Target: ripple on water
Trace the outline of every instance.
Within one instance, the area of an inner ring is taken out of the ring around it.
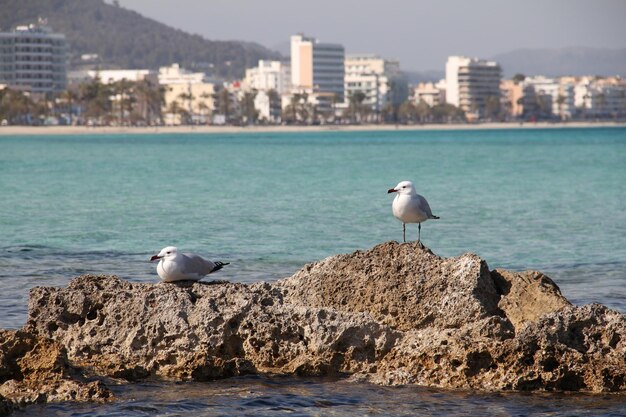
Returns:
[[[579,416],[620,416],[626,413],[626,397],[617,395],[564,394],[556,393],[482,393],[467,391],[450,391],[416,387],[385,387],[339,380],[289,377],[269,377],[251,376],[204,383],[154,383],[127,385],[113,387],[118,401],[102,405],[66,403],[46,406],[40,405],[30,407],[15,416],[53,417],[97,416],[105,417],[183,416],[188,417],[237,415],[242,416],[423,416],[528,416],[574,415]]]

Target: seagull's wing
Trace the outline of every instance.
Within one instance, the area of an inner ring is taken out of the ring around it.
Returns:
[[[183,254],[182,272],[186,274],[198,274],[199,276],[203,276],[208,274],[214,270],[216,266],[213,262],[205,259],[197,255],[193,254]]]
[[[426,199],[421,195],[417,194],[417,199],[419,207],[427,216],[429,218],[433,218],[436,216],[433,216],[431,209]]]

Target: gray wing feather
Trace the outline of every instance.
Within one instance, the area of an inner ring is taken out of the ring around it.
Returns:
[[[419,206],[422,211],[426,214],[428,218],[432,218],[434,217],[432,213],[431,209],[427,201],[423,196],[418,194],[417,197],[419,202]]]
[[[200,275],[206,275],[213,271],[216,265],[212,262],[194,254],[183,254],[185,260],[184,273],[196,273]]]

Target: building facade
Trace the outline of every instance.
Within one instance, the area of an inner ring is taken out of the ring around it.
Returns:
[[[162,111],[164,117],[164,121],[167,125],[192,124],[206,124],[211,122],[216,106],[216,97],[221,88],[217,83],[213,82],[202,72],[191,72],[182,68],[177,63],[167,67],[160,67],[157,80],[164,90],[164,103]]]
[[[274,95],[266,91],[261,90],[255,95],[254,104],[259,113],[259,118],[262,122],[277,123],[281,121],[281,96],[277,94]]]
[[[131,82],[135,82],[146,81],[157,86],[158,82],[158,74],[156,71],[144,69],[129,69],[125,70],[86,70],[72,71],[68,72],[68,80],[69,84],[79,84],[92,81],[97,78],[104,84],[112,84],[123,80]]]
[[[557,118],[563,120],[572,118],[575,113],[575,102],[574,85],[569,83],[561,82],[557,79],[554,79],[541,76],[527,77],[523,82],[523,114],[525,117],[540,118]]]
[[[413,99],[416,105],[417,103],[424,102],[432,107],[445,103],[445,93],[446,95],[445,82],[440,82],[438,83],[427,82],[425,83],[418,83],[413,89]]]
[[[626,116],[626,81],[618,77],[599,78],[595,77],[582,77],[575,80],[574,89],[574,104],[577,116],[583,118],[593,117],[594,118],[620,118]]]
[[[500,87],[502,100],[501,102],[507,117],[518,118],[522,116],[524,108],[523,104],[524,98],[524,86],[521,81],[511,80],[502,80]]]
[[[408,82],[401,72],[398,61],[387,60],[372,54],[355,54],[346,56],[345,63],[345,77],[344,81],[345,99],[345,106],[347,106],[351,96],[357,92],[363,93],[365,97],[362,104],[368,106],[372,111],[379,113],[389,102],[397,106],[408,97]]]
[[[341,44],[323,43],[300,34],[291,37],[291,75],[292,89],[296,91],[305,92],[319,101],[329,103],[333,101],[341,103],[344,99],[344,78],[345,72],[344,68],[345,50]]]
[[[282,95],[290,92],[291,88],[291,73],[289,64],[279,61],[275,61],[259,60],[258,66],[253,68],[247,69],[244,83],[246,88],[261,91],[268,91],[273,90]]]
[[[67,44],[65,35],[54,32],[42,22],[25,26],[18,26],[11,32],[0,32],[0,83],[5,84],[9,87],[35,93],[57,93],[65,90],[67,85]]]
[[[476,119],[484,117],[490,113],[490,107],[500,104],[501,67],[495,62],[460,56],[449,56],[446,65],[446,102],[458,107],[466,113],[468,119]]]
[[[165,85],[180,84],[193,84],[205,82],[207,78],[206,74],[202,72],[191,72],[180,67],[180,64],[175,63],[168,67],[160,67],[158,76],[159,84]]]

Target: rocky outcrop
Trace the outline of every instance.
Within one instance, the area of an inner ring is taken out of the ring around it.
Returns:
[[[366,314],[349,314],[329,309],[320,309],[283,303],[281,292],[264,283],[250,285],[223,283],[135,284],[113,277],[83,276],[74,279],[66,289],[38,288],[31,291],[29,327],[36,333],[54,339],[67,348],[69,357],[75,365],[92,369],[100,374],[132,380],[151,377],[179,380],[205,380],[261,372],[313,374],[327,374],[335,372],[365,372],[390,350],[398,336],[394,330],[373,320]]]
[[[38,337],[24,331],[0,330],[0,415],[6,415],[16,406],[39,402],[78,401],[103,401],[112,397],[111,392],[99,381],[88,381],[80,371],[69,364],[65,349],[56,342],[49,339]]]
[[[277,282],[247,285],[218,282],[140,284],[128,282],[113,276],[80,276],[63,289],[39,287],[31,291],[28,322],[24,330],[40,338],[51,339],[65,348],[71,365],[107,376],[135,380],[145,378],[184,380],[207,380],[251,373],[272,373],[310,375],[342,374],[382,384],[416,384],[440,387],[497,390],[521,390],[626,391],[626,326],[624,315],[599,305],[575,307],[562,297],[557,286],[547,276],[534,272],[489,271],[487,263],[472,253],[444,260],[418,244],[387,242],[366,251],[332,257],[306,266],[293,276]]]

